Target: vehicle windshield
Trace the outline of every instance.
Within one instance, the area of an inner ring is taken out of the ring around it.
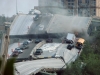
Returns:
[[[40,51],[36,51],[36,53],[40,53]]]
[[[26,45],[23,45],[23,47],[26,47]]]

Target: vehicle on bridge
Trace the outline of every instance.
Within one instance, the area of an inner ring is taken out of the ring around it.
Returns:
[[[66,43],[71,44],[73,44],[75,42],[76,38],[76,36],[74,34],[70,33],[68,33],[65,39]]]
[[[34,15],[39,14],[40,16],[41,12],[39,10],[35,9],[31,9],[31,11],[29,11],[29,15],[30,14]]]
[[[82,38],[79,38],[76,43],[76,48],[80,50],[83,48],[83,43],[86,41]]]
[[[67,47],[67,49],[72,50],[70,49],[74,48],[74,44],[69,44]]]
[[[27,40],[23,42],[23,45],[27,45],[32,41],[29,40]]]
[[[34,17],[34,21],[37,21],[39,19],[39,15],[38,14]]]
[[[19,55],[18,51],[14,51],[11,56],[13,57],[17,57]]]
[[[44,52],[43,51],[42,49],[36,49],[35,55],[40,55]]]
[[[29,48],[29,45],[24,45],[20,46],[20,49],[24,50]]]
[[[19,48],[15,48],[15,51],[18,51],[18,53],[24,53],[22,52],[24,51]]]
[[[41,39],[37,38],[36,40],[35,38],[35,43],[38,43],[42,41]]]
[[[46,40],[47,43],[52,43],[53,41],[53,39],[51,38],[49,38],[47,39]]]

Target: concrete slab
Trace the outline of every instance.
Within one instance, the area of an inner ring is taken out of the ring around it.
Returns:
[[[47,33],[68,33],[69,32],[73,33],[74,31],[81,32],[87,32],[88,28],[88,24],[89,25],[91,21],[91,17],[84,17],[72,16],[68,16],[60,15],[56,14],[51,20],[48,25],[47,30],[46,28]]]
[[[49,69],[47,68],[57,69],[61,69],[65,64],[61,59],[57,58],[58,59],[54,58],[49,58],[51,59],[46,59],[36,60],[23,62],[15,63],[15,66],[20,74],[21,75],[27,75],[31,74],[33,71],[33,73],[40,68],[43,67]],[[66,68],[66,67],[67,66],[63,67]],[[29,74],[27,74],[28,72]]]
[[[33,22],[33,17],[36,15],[18,15],[15,19],[11,25],[10,35],[23,35],[27,34],[29,29],[30,29],[30,25],[31,26]]]
[[[54,49],[52,52],[48,52],[48,50],[44,50],[44,54],[43,54],[37,57],[43,56],[43,58],[46,56],[50,56],[55,55],[55,56],[56,57],[56,55],[58,55],[60,56],[57,56],[59,58],[52,58],[44,59],[29,61],[22,62],[16,63],[15,64],[16,68],[17,68],[19,73],[22,75],[26,75],[26,72],[28,74],[35,73],[37,70],[37,72],[41,70],[41,67],[45,68],[49,69],[47,68],[52,69],[60,69],[64,68],[65,70],[66,67],[65,62],[67,64],[68,62],[68,64],[73,61],[75,61],[78,55],[78,52],[79,50],[75,48],[72,48],[72,50],[67,49],[67,45],[69,44],[54,43],[56,44],[52,46],[54,46],[53,50]],[[52,44],[51,42],[48,46],[52,47],[51,46],[50,44]],[[62,59],[59,57],[63,57],[63,59]],[[43,49],[45,49],[44,46]],[[47,46],[46,47],[47,49]]]
[[[47,51],[51,52],[55,50],[56,50],[56,48],[60,46],[61,43],[47,43],[45,44],[41,47],[39,48],[43,50],[43,51]]]

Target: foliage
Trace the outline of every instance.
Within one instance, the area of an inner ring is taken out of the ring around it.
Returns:
[[[98,34],[98,37],[97,35],[95,40],[91,45],[89,42],[85,42],[83,50],[80,56],[74,63],[75,64],[71,63],[70,65],[66,65],[68,66],[64,72],[63,75],[100,75],[100,37]],[[84,62],[83,67],[82,64],[79,63],[83,62],[83,64]]]
[[[85,57],[87,58],[83,61],[87,64],[85,67],[84,71],[88,73],[86,74],[93,75],[100,75],[100,55],[92,53],[90,53],[89,52],[88,57]]]
[[[65,75],[82,75],[81,64],[79,61],[80,60],[76,61],[75,62],[70,64],[71,65],[66,65],[69,67],[66,68],[64,73],[62,74]]]
[[[2,71],[0,75],[14,75],[14,65],[15,59],[13,58],[8,60],[7,61],[5,67],[3,71],[3,73]],[[3,66],[1,66],[3,61],[4,60],[0,59],[0,69],[3,69],[1,67]]]
[[[2,60],[0,60],[0,70],[1,68]]]

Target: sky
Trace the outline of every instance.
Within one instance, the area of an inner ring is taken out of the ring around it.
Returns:
[[[38,0],[5,0],[0,0],[0,15],[5,15],[7,17],[11,17],[11,16],[16,14],[16,1],[17,1],[17,8],[18,12],[21,12],[26,14],[32,9],[34,9],[34,6],[38,6]]]

